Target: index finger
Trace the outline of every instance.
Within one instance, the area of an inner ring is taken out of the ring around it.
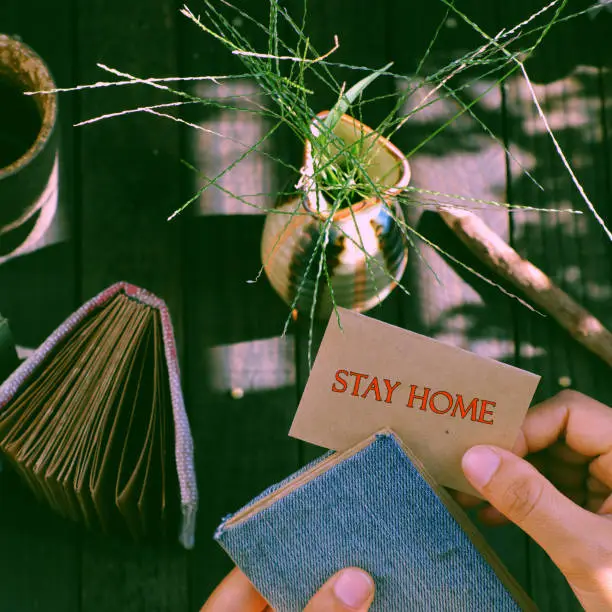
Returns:
[[[612,409],[604,404],[577,391],[565,390],[533,407],[528,413],[522,427],[522,435],[527,452],[532,453],[545,449],[555,443],[558,439],[563,438],[568,447],[587,457],[594,457],[612,451]]]

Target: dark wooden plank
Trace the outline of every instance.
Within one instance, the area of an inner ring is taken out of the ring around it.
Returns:
[[[181,225],[167,223],[167,217],[180,201],[179,171],[180,157],[179,128],[170,121],[144,114],[108,121],[79,128],[80,144],[79,156],[81,244],[80,276],[82,301],[117,280],[125,280],[147,288],[164,299],[169,307],[177,335],[180,353],[184,349],[181,250]],[[178,72],[177,44],[175,23],[178,16],[173,0],[127,3],[116,0],[109,2],[94,1],[81,6],[78,15],[79,83],[110,79],[110,75],[101,72],[95,64],[100,61],[119,70],[139,76],[176,76]],[[177,544],[164,547],[137,546],[117,539],[87,534],[83,540],[81,585],[83,609],[97,612],[105,610],[189,610],[187,554]],[[79,97],[81,120],[101,114],[160,102],[168,97],[146,86],[132,86],[111,90],[88,90]]]
[[[610,218],[605,202],[608,194],[604,131],[602,127],[601,74],[599,67],[598,35],[594,35],[592,22],[587,17],[556,27],[527,66],[538,97],[561,147],[593,202]],[[518,252],[543,269],[556,282],[609,326],[612,322],[609,311],[610,271],[610,244],[589,213],[582,216],[524,211],[513,215],[513,243]],[[546,189],[542,192],[512,164],[510,191],[512,201],[548,208],[570,207],[581,210],[586,209],[553,147],[533,104],[526,82],[518,77],[508,83],[507,92],[510,142],[524,158],[528,168]],[[568,386],[605,401],[610,401],[609,368],[575,342],[552,321],[520,310],[518,314],[519,364],[539,372],[543,376],[537,397],[543,399]],[[530,558],[532,592],[541,610],[581,610],[563,578],[544,553],[532,543]],[[524,11],[534,7],[525,2]]]
[[[606,53],[601,55],[601,62],[600,77],[602,96],[602,109],[601,158],[599,162],[601,192],[604,204],[600,208],[604,214],[608,228],[612,222],[612,185],[612,49],[608,48]],[[605,389],[601,389],[600,396],[608,405],[612,406],[612,390],[609,385],[605,385]],[[612,258],[610,251],[612,247],[608,243],[608,249],[604,261],[600,261],[599,265],[605,266]],[[612,14],[607,14],[608,24],[612,19]],[[601,296],[605,297],[606,293]]]
[[[423,259],[412,251],[407,275],[412,296],[404,299],[404,319],[406,327],[445,342],[506,363],[515,363],[515,346],[514,303],[498,289],[488,285],[429,246],[417,240]],[[504,133],[501,89],[485,76],[460,92],[464,104],[470,103],[492,86],[492,90],[473,107],[475,115],[488,126],[500,141],[495,142],[470,115],[464,114],[410,158],[413,175],[412,185],[432,191],[502,202],[506,202],[506,161],[503,143]],[[394,38],[400,71],[407,75],[414,74],[437,28],[441,24],[437,41],[418,76],[423,78],[483,43],[472,30],[451,13],[444,21],[444,9],[440,6],[429,11],[408,36],[404,31]],[[464,263],[499,283],[458,241],[434,211],[411,205],[407,211],[410,223],[427,238]],[[492,529],[478,524],[484,535],[511,572],[523,586],[528,587],[527,538],[513,525]],[[401,148],[410,151],[459,110],[458,103],[446,95],[442,99],[418,111],[396,137]],[[509,216],[505,211],[442,197],[424,196],[422,201],[444,201],[472,207],[499,235],[509,240]],[[463,1],[458,6],[485,30],[497,32],[502,27],[496,7]],[[431,93],[432,86],[417,89],[406,101],[405,113],[439,97]],[[398,87],[409,90],[419,86],[417,75],[410,81],[398,80]],[[477,73],[472,69],[466,76],[472,81]],[[455,79],[451,86],[466,82]]]
[[[244,280],[256,273],[262,224],[260,216],[204,217],[191,220],[187,240],[189,261],[187,285],[191,287],[187,297],[188,334],[193,340],[188,351],[188,395],[195,435],[198,478],[201,495],[201,507],[198,520],[197,547],[191,558],[192,603],[200,606],[216,584],[231,567],[229,559],[211,537],[222,516],[235,511],[268,486],[290,474],[298,465],[297,442],[287,437],[296,402],[295,392],[294,343],[292,336],[280,337],[286,311],[269,286],[262,282],[254,286],[246,285]]]
[[[256,277],[261,265],[260,244],[264,215],[214,188],[209,190],[185,213],[187,229],[183,249],[186,264],[185,291],[187,334],[187,391],[195,437],[198,479],[201,495],[196,548],[191,558],[191,608],[201,605],[232,564],[212,536],[222,517],[236,510],[268,486],[292,473],[298,466],[298,443],[287,435],[296,404],[294,334],[280,337],[288,310],[263,276],[255,285],[246,282]],[[189,120],[224,135],[222,139],[191,127],[185,134],[185,156],[207,177],[213,176],[235,160],[245,149],[230,137],[252,146],[271,127],[259,117],[235,110],[198,107],[185,112]],[[182,70],[186,75],[227,74],[245,72],[235,57],[188,21],[182,25]],[[258,205],[272,207],[285,179],[276,164],[254,153],[243,160],[221,182],[224,188],[240,195],[270,193],[252,200]],[[206,95],[223,104],[231,104],[231,96],[247,93],[252,100],[259,95],[257,85],[249,79],[226,82],[220,88],[198,83],[190,90],[200,96]],[[228,16],[253,43],[257,50],[268,50],[264,35],[247,20],[228,10]],[[299,149],[286,150],[287,142],[282,135],[269,143],[269,151],[277,155],[292,155],[291,161],[299,164]],[[250,4],[244,8],[260,21],[267,22],[268,3]],[[195,192],[203,180],[190,173],[186,197]],[[270,105],[271,101],[260,97],[258,100]]]
[[[46,506],[39,504],[8,468],[0,474],[0,571],[2,587],[0,591],[0,609],[28,612],[43,609],[71,612],[80,610],[78,528],[53,514]],[[9,319],[16,342],[22,347],[21,355],[38,346],[76,306],[74,267],[74,233],[70,234],[72,213],[73,145],[72,124],[74,120],[74,108],[71,100],[61,99],[58,126],[61,132],[60,177],[58,208],[52,228],[35,250],[0,264],[0,311]],[[0,27],[3,33],[19,36],[47,62],[59,86],[70,86],[74,80],[73,27],[73,2],[49,3],[36,0],[27,0],[20,3],[1,3],[0,8]]]

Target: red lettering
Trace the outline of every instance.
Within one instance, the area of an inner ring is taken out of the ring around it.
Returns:
[[[417,396],[415,393],[417,389],[417,385],[411,385],[409,398],[407,403],[407,407],[412,408],[414,400],[421,400],[421,404],[420,409],[425,411],[427,406],[427,400],[430,392],[430,388],[425,387],[423,396]]]
[[[340,383],[341,387],[337,387],[335,382],[332,386],[332,392],[342,393],[347,390],[347,381],[341,378],[341,374],[347,375],[349,374],[347,370],[340,369],[336,372],[335,376],[336,382]]]
[[[429,406],[432,412],[439,414],[444,414],[450,410],[453,406],[453,398],[449,392],[443,391],[436,391],[431,397],[429,401]],[[437,396],[444,396],[448,401],[448,407],[444,410],[439,410],[435,404],[435,400]]]
[[[375,376],[370,383],[366,390],[361,396],[362,398],[366,398],[369,392],[374,391],[376,401],[381,401],[380,391],[377,377]]]
[[[389,380],[384,378],[385,387],[386,385],[387,395],[385,400],[385,404],[386,403],[390,404],[391,402],[392,395],[395,389],[400,386],[401,382],[401,381],[396,382],[392,387]]]
[[[351,371],[349,374],[355,377],[355,381],[353,390],[351,394],[351,395],[356,396],[360,395],[359,394],[359,386],[362,378],[365,379],[369,378],[369,375]]]
[[[476,421],[477,419],[476,412],[479,399],[478,398],[474,398],[466,409],[464,406],[463,399],[461,394],[457,394],[455,404],[451,416],[456,416],[457,408],[459,408],[460,412],[461,418],[465,418],[470,412],[472,413],[471,420]]]
[[[488,415],[493,416],[493,412],[486,409],[487,405],[496,406],[496,402],[486,400],[482,400],[480,414],[477,421],[486,424],[493,424],[493,418],[490,421],[485,420],[484,416]]]

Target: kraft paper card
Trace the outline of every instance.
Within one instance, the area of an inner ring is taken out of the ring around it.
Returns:
[[[408,445],[439,484],[458,490],[475,494],[461,471],[461,457],[467,449],[476,444],[493,444],[511,450],[540,378],[533,374],[339,307],[341,329],[334,314],[331,318],[289,433],[293,437],[333,450],[343,451],[382,428],[391,427]]]

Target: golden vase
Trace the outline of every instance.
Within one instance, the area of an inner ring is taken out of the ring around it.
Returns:
[[[357,311],[367,311],[385,298],[400,281],[407,263],[408,251],[402,210],[396,196],[409,184],[410,170],[406,157],[390,141],[359,121],[343,114],[333,130],[335,136],[336,160],[349,147],[357,143],[367,150],[363,166],[372,185],[376,185],[376,195],[335,210],[328,194],[324,194],[314,182],[316,161],[311,140],[305,142],[304,159],[297,195],[282,203],[267,215],[262,235],[261,254],[266,275],[274,288],[287,304],[306,314],[311,314],[313,300],[316,294],[315,316],[328,319],[334,304]],[[311,124],[311,132],[316,137],[319,133],[318,127],[329,111],[322,111]]]

